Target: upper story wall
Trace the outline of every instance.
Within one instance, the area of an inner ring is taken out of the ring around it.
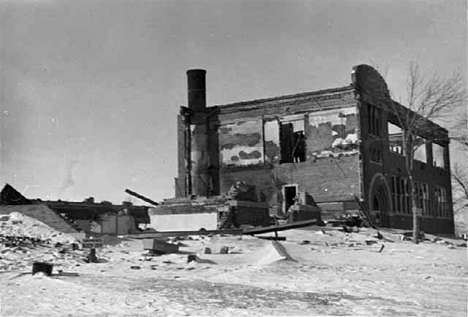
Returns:
[[[404,168],[404,157],[411,154],[404,151],[403,137],[405,139],[406,122],[418,122],[412,126],[415,137],[414,144],[414,161],[415,171],[419,170],[420,165],[424,164],[423,169],[429,169],[436,168],[441,173],[449,177],[449,139],[447,130],[391,99],[386,83],[377,71],[368,65],[360,65],[353,68],[353,83],[356,88],[357,97],[359,101],[359,109],[361,121],[360,126],[364,162],[397,164]]]
[[[351,87],[344,87],[339,89],[326,91],[322,93],[312,93],[268,99],[259,102],[243,103],[219,107],[218,126],[220,161],[220,168],[256,166],[257,165],[293,162],[295,153],[304,152],[300,161],[343,156],[357,153],[358,127],[358,117],[356,103]]]

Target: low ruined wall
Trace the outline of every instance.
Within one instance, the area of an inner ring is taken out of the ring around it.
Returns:
[[[91,232],[91,220],[86,220],[76,219],[78,220],[74,220],[74,221],[79,228],[80,228],[85,232]]]
[[[234,209],[236,213],[236,217],[235,221],[237,225],[267,226],[270,224],[269,215],[269,208],[268,204],[263,202],[258,202],[242,201],[232,200],[234,201],[229,201],[229,205]]]
[[[195,231],[203,228],[207,230],[213,230],[217,229],[218,214],[213,212],[208,213],[198,213],[176,214],[154,214],[150,215],[150,223],[148,226],[158,231]]]
[[[110,215],[103,220],[101,224],[101,233],[112,234],[122,235],[131,233],[136,230],[135,222],[134,218],[128,215]]]

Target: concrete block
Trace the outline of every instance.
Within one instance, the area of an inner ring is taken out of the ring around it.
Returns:
[[[178,252],[179,249],[178,245],[168,243],[164,241],[156,239],[144,239],[143,242],[143,247],[144,249],[153,251],[161,253],[174,253]]]
[[[158,231],[196,231],[203,228],[207,230],[213,230],[217,229],[218,213],[196,213],[192,214],[178,214],[156,215],[150,215],[150,225],[148,225]]]

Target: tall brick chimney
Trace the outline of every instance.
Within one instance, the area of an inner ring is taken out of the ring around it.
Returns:
[[[206,70],[200,69],[192,69],[187,71],[188,93],[188,105],[189,109],[196,111],[204,111],[206,108]]]
[[[189,195],[208,196],[208,177],[209,155],[207,152],[208,148],[207,132],[206,83],[206,71],[202,69],[192,69],[187,71],[188,93],[188,107],[191,111],[188,120],[186,120],[185,145],[186,155],[185,153],[186,169],[186,186]]]

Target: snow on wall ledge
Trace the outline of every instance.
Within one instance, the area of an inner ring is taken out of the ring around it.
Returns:
[[[307,157],[311,158],[334,157],[352,155],[358,153],[358,136],[357,113],[357,108],[353,106],[344,108],[314,112],[309,114],[309,124],[306,130]]]

